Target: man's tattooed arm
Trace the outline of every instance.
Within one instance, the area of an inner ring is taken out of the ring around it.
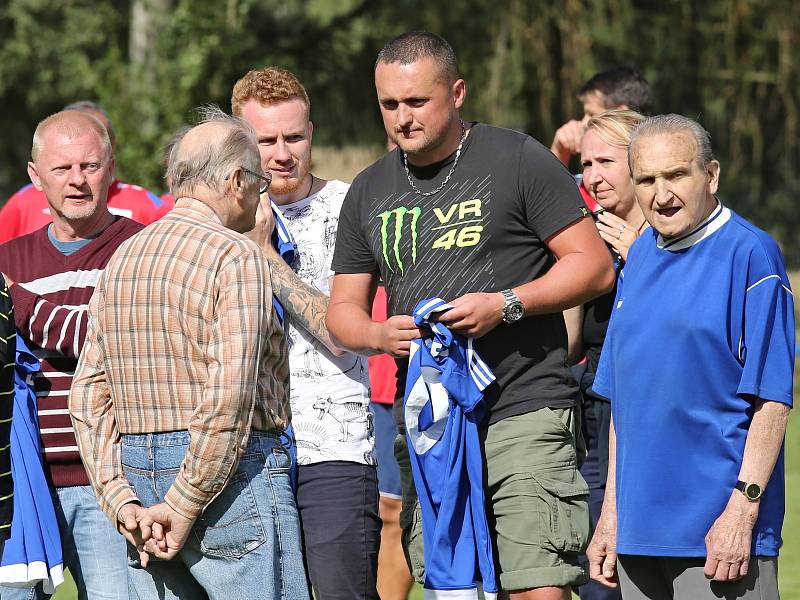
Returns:
[[[325,294],[302,281],[270,246],[264,250],[270,266],[273,293],[281,303],[291,318],[293,324],[303,328],[325,345],[330,352],[337,356],[341,356],[345,353],[333,343],[325,324],[325,320],[329,299]]]

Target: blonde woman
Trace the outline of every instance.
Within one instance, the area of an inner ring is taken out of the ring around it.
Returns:
[[[612,110],[590,118],[581,145],[581,158],[584,185],[601,208],[595,213],[596,227],[614,257],[615,267],[618,273],[625,261],[630,247],[648,225],[636,200],[628,166],[627,153],[632,131],[645,118],[638,113],[628,110]],[[611,410],[609,402],[592,394],[591,390],[616,292],[616,285],[614,290],[584,305],[581,310],[573,313],[575,326],[569,329],[576,332],[571,349],[572,356],[583,359],[573,370],[579,381],[582,394],[582,426],[587,448],[587,455],[581,471],[590,488],[590,513],[594,524],[599,516],[602,505],[608,466],[608,438]],[[579,589],[582,600],[619,600],[619,589],[609,589],[593,581]]]

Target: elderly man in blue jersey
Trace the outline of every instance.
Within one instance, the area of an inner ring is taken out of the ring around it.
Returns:
[[[783,440],[792,397],[794,335],[793,300],[781,253],[773,240],[716,199],[721,166],[712,156],[708,133],[698,123],[675,114],[648,118],[634,132],[629,149],[629,161],[637,199],[652,228],[631,247],[620,283],[593,390],[612,402],[609,476],[602,514],[588,553],[592,577],[607,585],[616,586],[617,572],[625,600],[645,598],[711,599],[720,598],[778,599],[777,562],[784,511]]]

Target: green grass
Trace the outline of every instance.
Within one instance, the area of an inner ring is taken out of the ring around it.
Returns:
[[[779,564],[779,581],[782,600],[800,600],[800,570],[796,566],[800,560],[800,505],[798,501],[800,497],[800,455],[798,451],[800,447],[800,415],[797,410],[792,410],[786,438],[786,516],[783,531],[784,545],[782,549]],[[800,369],[800,365],[796,360],[795,371],[795,398],[800,397],[800,376],[796,373]]]

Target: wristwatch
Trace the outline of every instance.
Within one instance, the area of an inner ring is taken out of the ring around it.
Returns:
[[[520,299],[511,289],[506,289],[501,292],[505,300],[505,304],[502,310],[502,320],[507,323],[511,324],[520,320],[524,315],[524,308]]]
[[[763,493],[763,490],[759,484],[755,483],[750,483],[738,480],[735,486],[736,489],[742,492],[749,502],[754,502],[759,500]]]

